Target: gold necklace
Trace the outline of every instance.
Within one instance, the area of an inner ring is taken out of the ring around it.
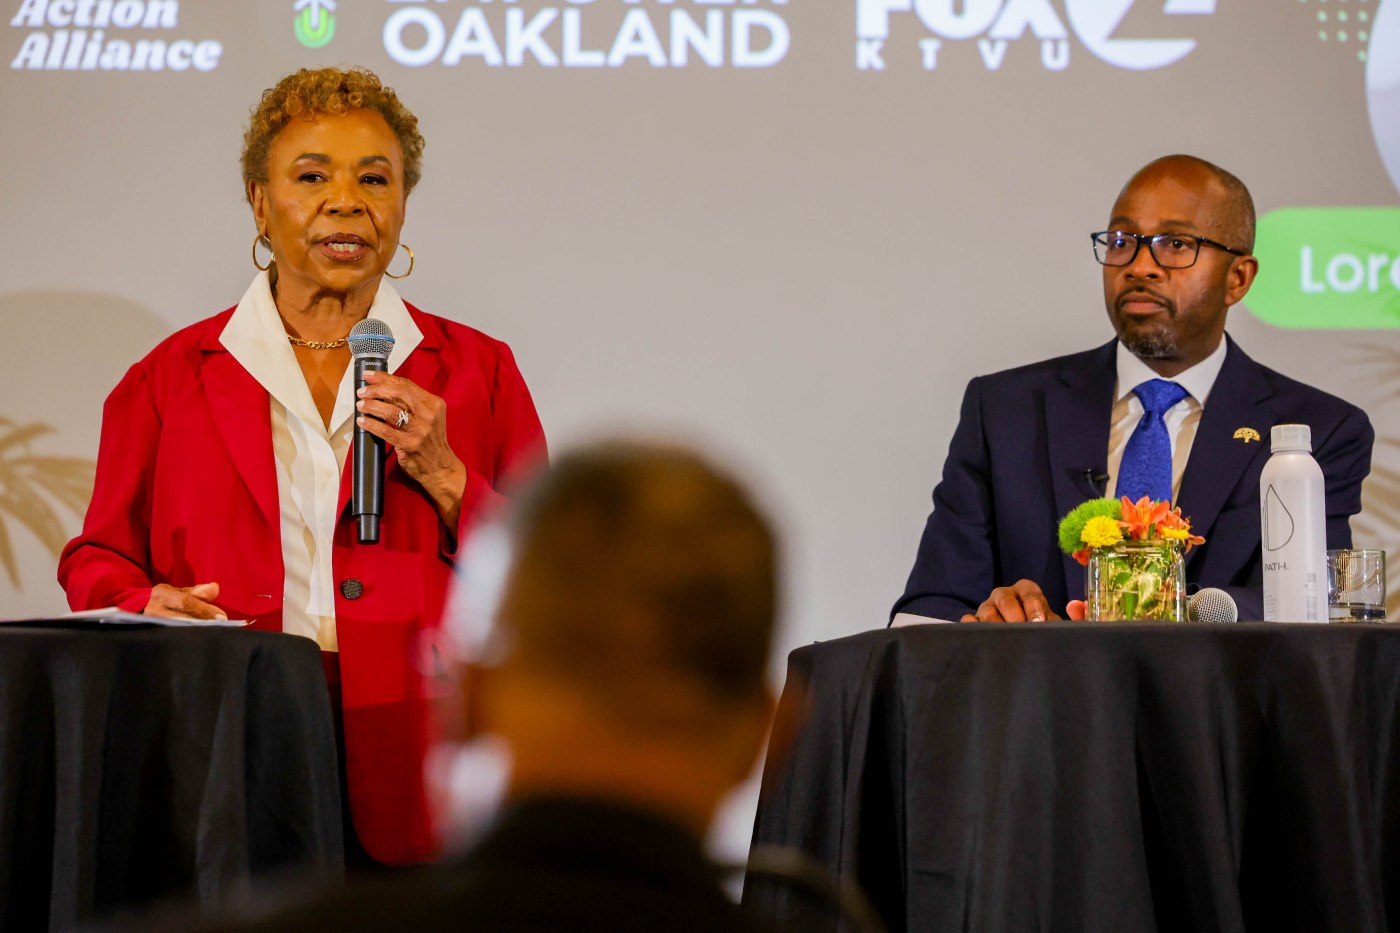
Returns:
[[[315,350],[335,349],[346,344],[348,337],[343,337],[333,341],[327,342],[306,340],[290,334],[286,334],[287,338],[291,344]]]

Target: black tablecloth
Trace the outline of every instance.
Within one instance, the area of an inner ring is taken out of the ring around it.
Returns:
[[[893,930],[1383,930],[1400,923],[1400,627],[1348,625],[966,625],[878,630],[793,651],[783,704],[810,708],[788,758],[767,762],[753,841],[801,847],[841,877],[861,884]],[[744,899],[790,920],[803,908],[788,889],[752,879]],[[808,929],[836,929],[835,918],[825,918]]]
[[[342,865],[340,792],[330,703],[318,647],[307,638],[239,629],[0,625],[0,930],[58,929],[169,895],[187,894],[209,905],[244,893],[251,877],[296,867]]]

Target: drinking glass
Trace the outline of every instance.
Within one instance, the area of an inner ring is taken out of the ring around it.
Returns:
[[[1385,551],[1377,549],[1347,549],[1327,551],[1327,569],[1329,622],[1386,622],[1385,597]]]

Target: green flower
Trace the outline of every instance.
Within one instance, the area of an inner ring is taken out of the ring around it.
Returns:
[[[1121,502],[1116,499],[1103,498],[1086,501],[1071,511],[1060,521],[1058,532],[1059,545],[1066,554],[1073,554],[1084,546],[1083,536],[1086,524],[1093,518],[1104,517],[1117,522],[1121,517]]]

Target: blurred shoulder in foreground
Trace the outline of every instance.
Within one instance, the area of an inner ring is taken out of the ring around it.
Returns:
[[[462,713],[449,729],[458,750],[487,735],[509,759],[504,806],[463,855],[439,866],[322,891],[315,898],[205,925],[204,930],[671,930],[756,930],[762,927],[724,895],[720,872],[703,853],[702,840],[721,799],[753,769],[773,710],[766,677],[776,606],[777,548],[768,522],[740,484],[698,456],[680,448],[613,442],[568,452],[521,497],[495,533],[507,555],[494,583],[467,566],[465,584],[493,597],[458,602],[490,606],[489,619],[452,618]]]

